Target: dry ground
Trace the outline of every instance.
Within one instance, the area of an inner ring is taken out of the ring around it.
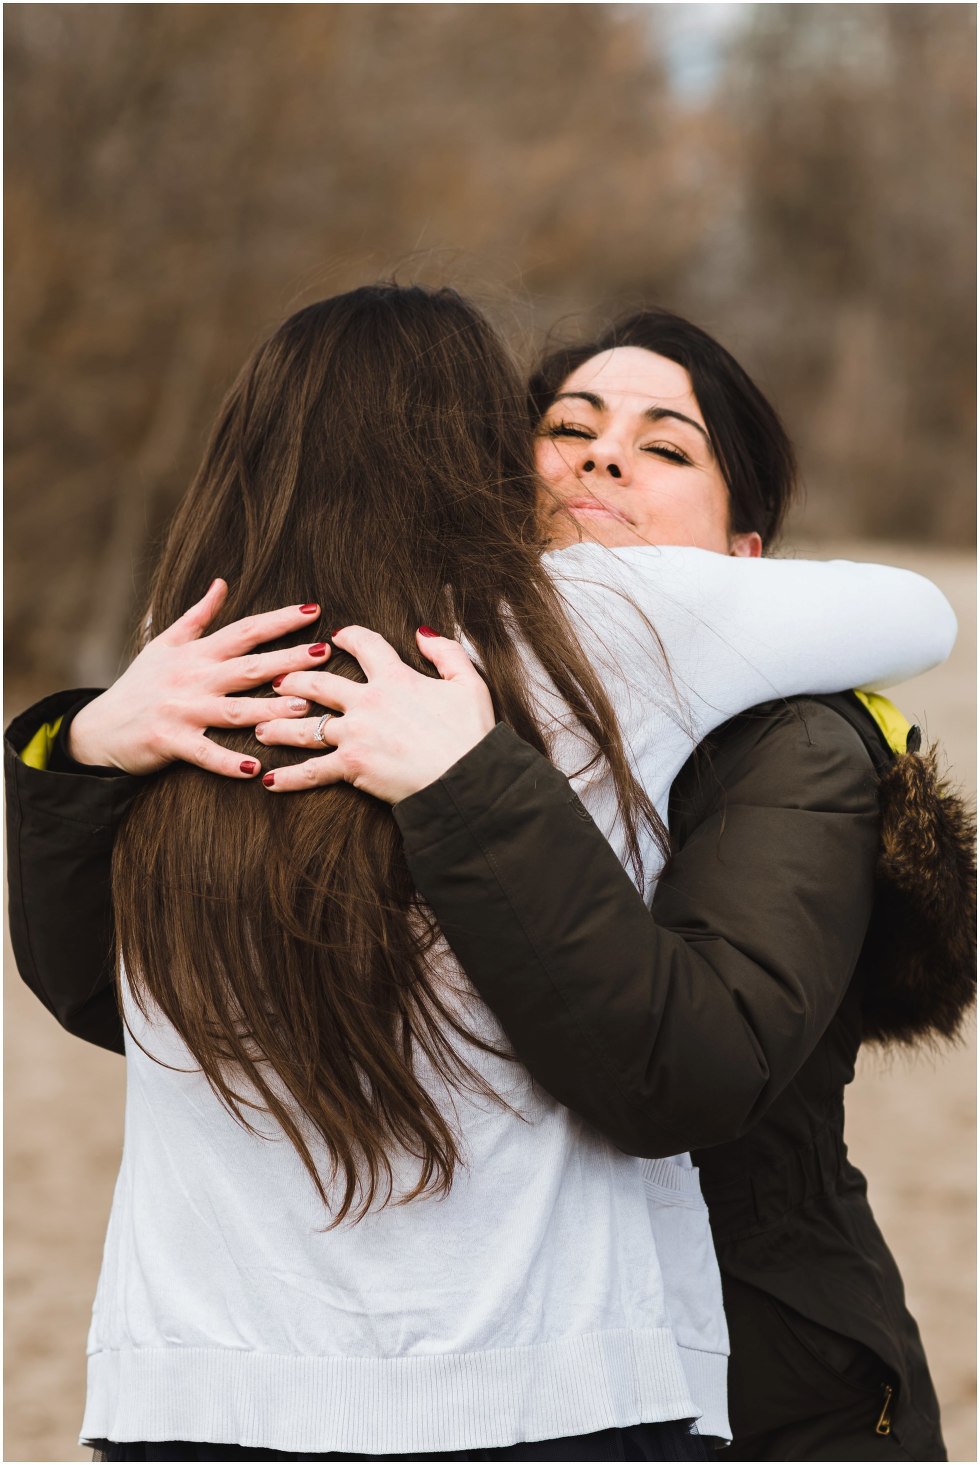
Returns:
[[[85,1336],[121,1142],[123,1061],[72,1039],[61,1031],[18,980],[8,952],[6,994],[6,1416],[5,1461],[60,1461],[88,1459],[75,1443],[82,1412]],[[911,1308],[920,1321],[941,1399],[951,1460],[975,1460],[975,1060],[973,1042],[939,1060],[864,1061],[849,1097],[848,1137],[854,1159],[868,1174],[875,1211],[905,1274]],[[902,689],[898,699],[907,713],[923,721],[929,735],[942,736],[957,780],[975,791],[975,563],[972,556],[852,544],[832,547],[837,554],[906,563],[934,577],[953,601],[961,620],[961,640],[949,665]]]

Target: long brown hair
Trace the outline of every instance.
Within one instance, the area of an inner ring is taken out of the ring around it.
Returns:
[[[611,705],[576,641],[540,559],[531,446],[521,382],[487,322],[454,291],[377,285],[311,305],[286,321],[247,363],[224,403],[198,475],[177,512],[154,579],[150,608],[154,626],[168,626],[221,573],[231,585],[222,623],[284,604],[319,600],[323,617],[303,638],[356,622],[376,628],[417,671],[434,674],[415,644],[419,624],[466,634],[478,654],[499,717],[544,753],[518,637],[530,647],[614,776],[633,864],[639,872],[639,823],[657,819],[627,762]],[[337,1223],[393,1198],[393,1154],[418,1158],[418,1181],[401,1199],[448,1191],[459,1156],[454,1131],[415,1072],[419,1056],[452,1086],[481,1083],[459,1050],[468,1036],[427,970],[435,931],[419,906],[389,807],[348,785],[283,798],[179,764],[146,785],[116,843],[113,876],[119,956],[143,1014],[156,1006],[176,1029],[220,1100],[246,1128],[257,1109],[280,1123]],[[214,735],[274,767],[309,756],[301,750],[260,748],[249,730]],[[330,670],[361,678],[351,658],[336,656]],[[328,1199],[328,1187],[340,1180],[340,1204]],[[329,1161],[323,1174],[314,1151],[325,1148]]]

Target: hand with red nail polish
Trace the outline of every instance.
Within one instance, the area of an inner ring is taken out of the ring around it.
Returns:
[[[211,772],[234,778],[254,778],[260,762],[218,744],[208,735],[211,728],[250,729],[269,718],[270,698],[233,694],[268,689],[271,681],[280,685],[289,673],[309,667],[311,652],[306,644],[263,653],[254,648],[309,628],[310,617],[320,615],[320,604],[311,602],[250,616],[205,635],[227,597],[227,584],[216,579],[202,600],[146,645],[114,685],[79,711],[69,729],[69,751],[79,763],[118,768],[131,774],[150,774],[177,760],[188,761]],[[277,720],[298,717],[309,710],[304,702],[276,703]],[[317,659],[329,656],[329,648],[320,641],[314,649]]]
[[[377,633],[355,625],[332,632],[332,643],[358,660],[368,680],[365,685],[327,671],[292,672],[275,687],[282,698],[298,694],[314,705],[310,717],[267,721],[262,724],[262,744],[307,748],[313,756],[304,762],[280,768],[262,780],[279,795],[344,781],[393,804],[435,781],[494,728],[496,719],[489,690],[462,647],[425,625],[418,628],[418,649],[439,671],[439,678],[423,675],[404,663],[391,645]]]

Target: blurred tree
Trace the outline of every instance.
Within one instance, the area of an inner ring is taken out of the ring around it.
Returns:
[[[737,135],[740,247],[728,283],[730,312],[739,334],[749,334],[763,375],[779,383],[779,398],[800,442],[811,486],[810,513],[816,527],[900,538],[958,541],[970,538],[973,512],[975,375],[975,11],[960,5],[776,5],[758,6],[731,59],[729,80],[717,103]]]

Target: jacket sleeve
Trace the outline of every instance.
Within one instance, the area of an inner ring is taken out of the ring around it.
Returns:
[[[7,802],[7,841],[10,935],[21,978],[69,1032],[118,1053],[124,1050],[122,1024],[116,1001],[111,876],[112,850],[117,830],[144,780],[128,776],[55,772],[29,765],[19,756],[42,724],[55,722],[87,694],[75,690],[49,697],[18,717],[6,732],[4,753]]]
[[[654,1158],[728,1141],[749,1130],[798,1071],[835,1013],[859,957],[874,898],[878,824],[875,776],[858,734],[830,709],[808,700],[762,708],[728,725],[709,759],[691,760],[676,783],[670,816],[676,851],[656,890],[652,914],[563,775],[501,724],[438,782],[395,807],[412,875],[469,977],[502,1023],[518,1056],[551,1095],[584,1117],[627,1152]]]

